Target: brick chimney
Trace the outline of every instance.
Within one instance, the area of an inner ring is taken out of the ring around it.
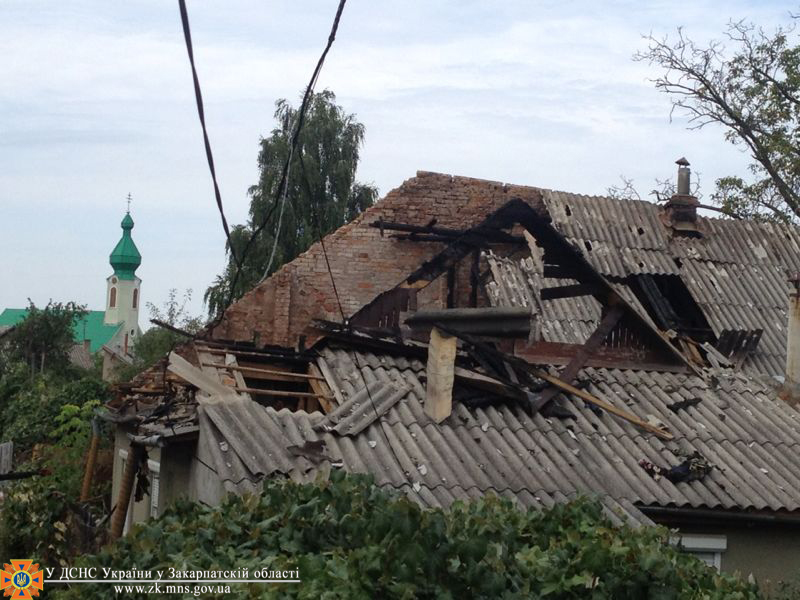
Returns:
[[[697,226],[697,208],[699,204],[698,199],[691,194],[691,177],[690,164],[687,159],[682,157],[675,162],[679,165],[678,172],[677,190],[667,202],[664,207],[664,216],[665,224],[673,229],[676,234],[692,237],[703,237]]]
[[[787,340],[787,354],[785,379],[781,395],[789,404],[796,405],[800,399],[800,273],[794,273],[789,280],[793,287],[789,297]]]

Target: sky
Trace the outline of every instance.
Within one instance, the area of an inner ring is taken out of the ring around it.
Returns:
[[[748,157],[727,142],[720,128],[691,131],[679,114],[670,119],[670,100],[652,87],[659,70],[630,58],[647,45],[643,34],[674,35],[678,26],[699,43],[720,38],[729,20],[746,19],[768,27],[785,22],[792,5],[772,2],[637,1],[577,2],[436,0],[349,0],[317,87],[333,89],[341,105],[365,124],[366,134],[357,179],[377,185],[382,196],[421,169],[588,194],[603,194],[625,174],[642,192],[652,189],[655,178],[673,177],[678,157],[687,156],[707,195],[717,177],[746,173]],[[224,238],[203,147],[177,2],[162,0],[39,2],[31,0],[3,0],[0,9],[0,308],[71,300],[103,310],[109,254],[119,238],[128,194],[132,195],[133,236],[142,255],[142,300],[162,306],[171,288],[194,290],[189,312],[203,315],[202,293],[225,265]],[[247,189],[258,180],[257,145],[272,130],[275,99],[287,98],[297,103],[324,46],[337,5],[337,0],[188,1],[188,7],[210,138],[228,222],[245,222],[249,203]]]

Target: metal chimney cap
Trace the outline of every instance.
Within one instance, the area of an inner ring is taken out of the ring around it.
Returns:
[[[684,157],[682,157],[675,161],[677,165],[682,166],[690,166],[690,165],[689,161]]]

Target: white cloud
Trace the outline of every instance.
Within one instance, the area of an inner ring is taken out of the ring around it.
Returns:
[[[716,176],[742,170],[746,160],[714,130],[687,133],[682,122],[668,123],[669,104],[647,81],[654,71],[629,59],[648,31],[667,32],[682,24],[701,41],[718,35],[728,18],[750,17],[768,25],[783,18],[784,7],[768,4],[705,2],[429,2],[423,0],[400,3],[351,2],[346,8],[339,35],[320,79],[368,128],[359,178],[376,182],[384,193],[420,168],[600,194],[624,172],[646,188],[652,177],[670,175],[674,158],[686,153],[709,187]],[[86,0],[55,5],[20,1],[3,3],[0,10],[0,87],[0,237],[4,242],[4,265],[0,271],[0,306],[24,304],[25,297],[75,299],[97,306],[103,299],[108,254],[116,239],[125,194],[134,193],[135,236],[142,252],[145,299],[161,302],[170,287],[194,287],[197,311],[202,291],[223,265],[223,241],[199,131],[189,69],[175,4],[151,0],[120,4]],[[325,42],[334,5],[323,1],[268,3],[237,0],[225,4],[189,3],[196,56],[221,187],[231,223],[247,218],[247,187],[256,180],[257,138],[270,130],[275,98],[297,99]]]

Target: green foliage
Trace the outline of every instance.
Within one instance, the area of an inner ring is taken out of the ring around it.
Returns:
[[[3,403],[0,407],[4,418],[0,424],[0,441],[14,440],[17,449],[29,449],[35,444],[51,441],[52,428],[63,408],[71,405],[77,407],[96,406],[99,401],[107,399],[108,393],[106,384],[94,376],[86,376],[80,379],[65,381],[51,374],[47,374],[35,377],[32,381],[20,375],[20,368],[13,373],[4,375],[0,380],[0,390],[5,388],[13,391],[0,398]]]
[[[791,222],[800,220],[800,154],[796,151],[800,135],[800,50],[796,29],[792,26],[769,32],[745,22],[731,22],[726,33],[728,47],[714,41],[706,47],[698,47],[679,30],[675,41],[650,37],[650,48],[635,58],[645,60],[663,69],[665,74],[655,80],[656,87],[670,96],[674,107],[688,116],[695,129],[712,123],[724,126],[727,140],[744,148],[752,158],[750,169],[754,181],[746,182],[741,177],[726,177],[717,181],[717,190],[712,196],[726,212],[735,216]]]
[[[91,421],[94,411],[106,397],[108,392],[103,382],[87,378],[49,387],[46,378],[37,378],[34,394],[45,398],[45,402],[36,405],[33,412],[24,419],[16,416],[11,432],[24,431],[35,436],[36,442],[50,442],[39,446],[36,456],[15,469],[20,471],[43,470],[43,475],[10,483],[4,490],[5,495],[0,513],[0,552],[4,556],[18,556],[35,557],[49,565],[66,564],[68,558],[85,547],[90,547],[96,532],[88,532],[81,523],[86,520],[87,508],[77,506],[83,474],[84,457],[91,434]],[[108,481],[95,481],[93,493],[101,497],[108,492]],[[17,398],[31,400],[24,393]],[[20,443],[18,437],[13,437],[16,445]],[[23,438],[30,443],[30,438]]]
[[[29,366],[31,374],[42,373],[46,370],[62,372],[68,368],[69,362],[68,354],[73,343],[73,327],[75,322],[86,316],[87,312],[84,306],[80,306],[73,302],[63,303],[49,302],[43,309],[37,308],[33,302],[29,300],[28,314],[24,320],[17,324],[11,332],[4,337],[9,359],[22,361]]]
[[[182,502],[167,510],[160,518],[136,526],[130,534],[96,555],[82,558],[80,565],[116,569],[179,570],[259,569],[276,570],[299,569],[301,584],[237,584],[230,596],[241,598],[514,598],[651,600],[684,599],[757,599],[755,587],[714,570],[669,544],[669,531],[662,528],[616,528],[603,516],[600,504],[584,499],[543,512],[521,511],[507,500],[492,497],[454,506],[448,511],[422,509],[407,498],[380,490],[365,476],[345,476],[335,471],[331,481],[305,485],[269,480],[260,496],[228,497],[218,508]],[[83,585],[59,592],[58,598],[103,598],[109,589],[100,585]]]
[[[287,186],[286,204],[276,208],[268,226],[259,234],[246,258],[232,298],[239,298],[259,281],[302,253],[317,239],[319,227],[323,236],[351,220],[375,201],[378,192],[374,186],[357,182],[355,177],[365,130],[354,114],[348,114],[336,102],[335,93],[327,90],[313,95],[308,107],[297,148],[292,156]],[[275,117],[277,124],[268,138],[262,138],[258,161],[260,174],[258,183],[250,188],[251,204],[248,224],[234,227],[231,233],[232,248],[240,255],[256,229],[273,208],[284,165],[288,157],[291,136],[297,119],[297,110],[284,99],[276,101]],[[225,270],[206,291],[205,298],[212,316],[224,307],[230,293],[236,266],[231,255]]]
[[[132,349],[133,363],[129,365],[120,365],[115,371],[115,379],[122,381],[128,381],[154,364],[163,357],[176,345],[187,338],[165,328],[154,326],[149,329],[136,340]],[[186,307],[191,299],[192,289],[185,290],[182,300],[178,300],[177,289],[173,288],[169,292],[168,298],[161,309],[151,303],[146,303],[152,319],[158,320],[190,333],[195,333],[201,329],[203,325],[202,319],[190,315]]]

